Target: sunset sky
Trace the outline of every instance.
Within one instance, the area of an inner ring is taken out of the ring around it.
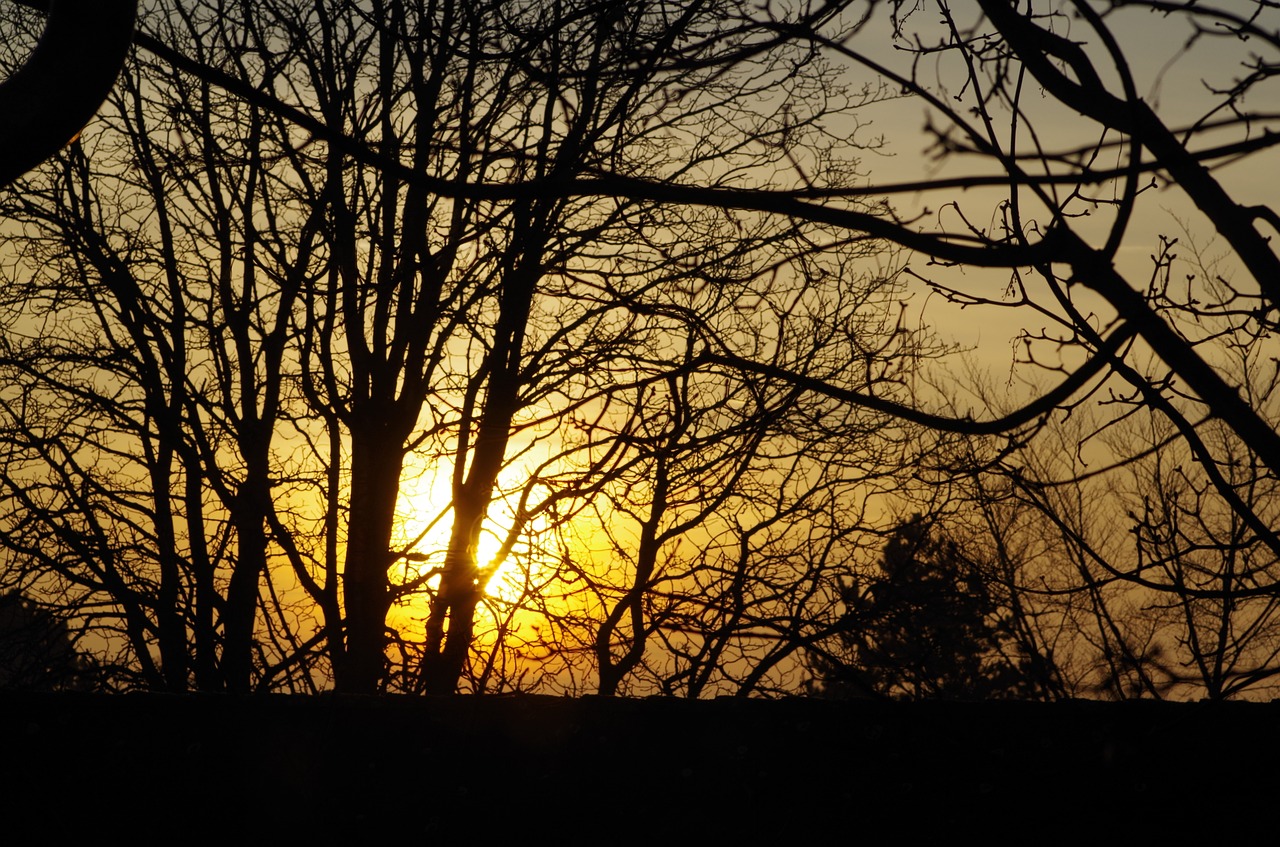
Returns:
[[[1273,380],[1280,271],[1271,231],[1241,211],[1280,193],[1280,153],[1273,147],[1212,169],[1233,203],[1204,188],[1193,154],[1280,129],[1276,38],[1240,39],[1194,1],[1168,15],[1131,8],[1105,17],[1138,97],[1176,130],[1205,119],[1231,125],[1165,144],[1114,253],[1099,261],[1114,221],[1124,220],[1123,179],[1076,176],[1126,163],[1120,130],[1166,138],[1122,110],[1123,77],[1082,0],[815,3],[660,0],[652,4],[507,0],[185,0],[146,8],[115,88],[81,135],[0,194],[0,594],[79,645],[67,673],[107,690],[645,693],[923,697],[1232,696],[1280,674],[1280,500],[1280,380]],[[0,2],[8,29],[0,60],[14,67],[39,30],[39,13]],[[1223,0],[1266,30],[1280,29],[1273,3]],[[1261,79],[1231,111],[1211,112],[1258,59]],[[992,156],[934,150],[937,140],[998,149]],[[1162,236],[1178,245],[1160,268]]]

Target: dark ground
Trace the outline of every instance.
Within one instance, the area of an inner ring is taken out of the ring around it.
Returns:
[[[1280,703],[922,703],[626,700],[501,697],[455,699],[37,695],[0,695],[0,716],[7,736],[0,758],[0,807],[7,833],[25,823],[54,843],[276,843],[423,844],[432,842],[638,844],[738,843],[921,844],[980,843],[1173,844],[1206,838],[1212,843],[1275,844],[1280,796]]]

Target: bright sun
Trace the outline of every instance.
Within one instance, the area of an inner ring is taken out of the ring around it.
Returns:
[[[402,569],[401,577],[407,581],[420,577],[443,565],[453,522],[450,506],[452,497],[451,480],[448,473],[411,456],[407,461],[402,478],[396,528],[392,540],[393,549],[406,554],[396,565]],[[506,530],[493,520],[501,515],[500,504],[495,504],[481,532],[477,552],[477,562],[481,568],[489,567],[500,553],[503,540],[499,534]],[[486,585],[486,593],[494,597],[503,597],[510,588],[517,567],[509,555]],[[436,585],[436,579],[430,579],[427,584]]]

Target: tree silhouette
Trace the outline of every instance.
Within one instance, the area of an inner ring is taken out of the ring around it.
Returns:
[[[940,431],[966,434],[984,445],[968,463],[930,469],[951,483],[968,468],[995,468],[1064,535],[1071,550],[1057,564],[1080,577],[1069,590],[1082,604],[1061,614],[1095,619],[1103,636],[1075,630],[1080,638],[1101,638],[1108,679],[1154,677],[1116,686],[1120,695],[1165,693],[1171,683],[1201,685],[1213,697],[1272,677],[1271,605],[1280,589],[1280,544],[1267,495],[1280,472],[1273,370],[1258,359],[1276,325],[1278,273],[1273,231],[1280,226],[1274,207],[1230,196],[1223,168],[1247,159],[1261,170],[1277,139],[1265,101],[1280,51],[1272,4],[1261,2],[1232,6],[1146,2],[1028,4],[982,0],[979,13],[942,1],[935,20],[910,3],[871,4],[857,24],[869,37],[821,27],[776,27],[835,60],[890,81],[923,108],[937,161],[972,164],[971,173],[871,184],[858,192],[827,190],[798,174],[790,190],[733,192],[689,185],[655,185],[605,177],[580,189],[769,212],[873,234],[913,251],[912,274],[928,289],[967,311],[1018,314],[1024,328],[1015,369],[1034,390],[1013,404],[987,394],[961,404],[952,377],[934,406],[920,397],[908,405],[741,358],[720,355],[715,361],[779,379],[848,403],[892,413]],[[1136,468],[1176,443],[1193,470],[1176,471],[1168,459],[1160,495],[1138,509],[1121,506],[1088,528],[1102,536],[1124,515],[1140,549],[1122,557],[1084,540],[1086,530],[1054,512],[1054,492],[1094,473],[1077,467],[1067,476],[1034,474],[1031,451],[1056,411],[1065,415],[1095,401],[1110,413],[1064,450],[1078,458],[1112,454],[1112,469]],[[1255,44],[1221,67],[1223,80],[1203,85],[1202,109],[1191,117],[1167,118],[1140,86],[1137,49],[1156,21],[1173,28],[1178,53],[1210,43]],[[1207,269],[1194,231],[1144,240],[1137,222],[1150,223],[1156,188],[1180,193],[1197,226],[1215,229],[1223,267]],[[1107,443],[1106,434],[1140,420],[1156,439]],[[871,211],[841,205],[866,194],[889,196],[898,204]],[[870,32],[883,25],[899,52],[883,52]],[[1126,258],[1135,247],[1151,258],[1145,269]],[[1159,627],[1143,610],[1166,609]]]
[[[919,514],[895,528],[886,543],[875,573],[862,578],[855,577],[845,585],[841,595],[846,610],[833,646],[823,650],[814,660],[817,692],[830,698],[882,696],[904,699],[977,699],[1024,698],[1032,695],[1026,659],[1019,655],[1006,626],[1007,611],[998,606],[988,587],[989,573],[963,555],[955,542],[936,536]]]
[[[66,622],[51,611],[37,606],[17,591],[0,595],[0,690],[43,691],[87,690],[93,687],[95,670],[93,660],[75,648]]]
[[[4,201],[5,214],[28,230],[7,277],[3,364],[17,391],[3,398],[8,547],[23,553],[33,580],[55,575],[103,613],[91,619],[103,636],[126,646],[136,685],[174,690],[382,690],[451,691],[472,678],[483,628],[510,618],[485,591],[503,559],[539,551],[530,574],[561,558],[540,537],[607,487],[629,505],[654,485],[655,435],[690,410],[699,417],[695,440],[679,449],[723,456],[715,467],[693,466],[681,484],[701,495],[715,486],[790,460],[777,443],[826,402],[790,403],[793,390],[732,369],[700,375],[702,348],[766,355],[780,366],[828,377],[853,355],[866,362],[868,386],[899,393],[916,354],[896,316],[897,268],[859,266],[878,246],[807,223],[539,190],[503,197],[511,185],[570,182],[606,170],[660,181],[696,177],[727,186],[801,156],[834,181],[854,179],[853,159],[830,148],[824,124],[881,95],[834,81],[809,52],[778,41],[744,64],[743,51],[763,35],[726,4],[490,3],[200,3],[144,16],[136,41],[140,49],[104,113],[77,146],[26,179]],[[439,549],[394,536],[407,460],[427,465],[450,483],[450,540]],[[658,587],[644,578],[601,591],[633,611]],[[420,635],[406,635],[389,624],[392,608],[427,608]],[[655,388],[685,380],[681,402],[664,408]],[[483,533],[502,536],[497,561],[478,559]],[[489,185],[494,195],[455,197],[449,186]],[[683,504],[708,518],[719,501]],[[738,442],[756,445],[737,459],[725,455]],[[881,426],[856,428],[863,445]]]
[[[1011,461],[987,466],[975,477],[968,501],[990,517],[990,535],[1008,555],[1007,584],[1047,617],[1057,621],[1058,643],[1076,646],[1066,671],[1075,693],[1117,697],[1191,697],[1221,699],[1271,690],[1278,671],[1275,592],[1256,589],[1276,572],[1276,558],[1261,538],[1246,529],[1243,519],[1218,497],[1188,447],[1165,421],[1136,418],[1101,425],[1098,414],[1078,409],[1070,420],[1054,422]],[[1246,503],[1269,523],[1275,524],[1274,480],[1236,443],[1222,423],[1205,422],[1199,429],[1203,440],[1232,460],[1222,469]],[[1078,445],[1100,430],[1118,461],[1085,463],[1079,455]],[[1239,348],[1243,373],[1261,351],[1251,344]],[[1256,394],[1258,408],[1274,417],[1274,393]]]

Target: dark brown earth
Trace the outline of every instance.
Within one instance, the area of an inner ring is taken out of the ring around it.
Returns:
[[[39,834],[20,843],[125,843],[427,844],[434,843],[712,844],[733,843],[1045,844],[1184,843],[1203,837],[1214,843],[1272,843],[1280,793],[1280,703],[837,703],[805,699],[782,701],[561,699],[540,697],[410,698],[25,695],[0,695],[0,715],[7,735],[0,764],[0,805],[6,824]],[[1260,825],[1270,834],[1260,841],[1247,834]]]

